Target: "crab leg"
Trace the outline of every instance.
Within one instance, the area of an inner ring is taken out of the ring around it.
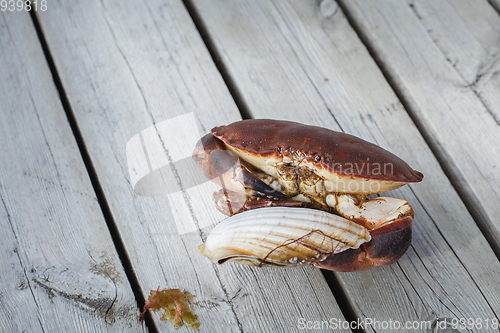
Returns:
[[[270,199],[255,192],[253,196],[249,196],[248,194],[243,194],[222,189],[213,194],[213,201],[216,208],[222,213],[228,216],[231,216],[246,211],[254,209],[270,207],[297,207],[319,209],[324,208],[317,203],[298,201]]]
[[[240,158],[233,152],[226,150],[223,143],[212,135],[208,134],[200,140],[193,154],[194,159],[207,178],[227,190],[238,193],[243,193],[253,197],[254,195],[271,199],[286,199],[287,196],[271,187],[254,175]]]

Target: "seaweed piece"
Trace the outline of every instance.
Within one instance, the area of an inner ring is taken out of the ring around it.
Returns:
[[[161,318],[161,320],[168,320],[173,323],[175,329],[177,329],[186,323],[187,327],[197,331],[199,328],[200,324],[197,320],[197,315],[192,312],[193,310],[189,302],[191,298],[196,296],[186,291],[182,291],[178,289],[164,289],[160,291],[159,286],[157,290],[151,290],[150,295],[147,300],[142,313],[140,314],[139,321],[143,320],[147,309],[158,310],[163,309],[164,313]]]

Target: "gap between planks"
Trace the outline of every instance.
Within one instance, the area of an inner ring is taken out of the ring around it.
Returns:
[[[499,14],[500,16],[500,0],[488,0],[488,1]]]
[[[30,10],[30,14],[39,40],[63,107],[80,152],[83,161],[87,171],[93,188],[115,247],[121,262],[135,298],[139,309],[142,309],[145,304],[145,299],[141,291],[139,282],[134,270],[131,262],[116,224],[114,220],[103,190],[100,184],[99,179],[91,159],[80,131],[66,93],[46,41],[35,11]],[[152,318],[150,311],[147,311],[144,321],[150,333],[155,333],[159,332]]]
[[[242,94],[228,70],[216,48],[208,31],[204,23],[191,0],[182,0],[184,5],[204,43],[217,69],[221,75],[225,84],[227,87],[241,115],[242,119],[251,119],[252,117],[249,108],[242,95]]]

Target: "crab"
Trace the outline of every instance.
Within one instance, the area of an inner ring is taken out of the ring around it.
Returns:
[[[389,197],[368,197],[398,188],[409,183],[420,182],[423,178],[422,173],[414,170],[403,160],[384,149],[354,136],[319,127],[281,120],[251,119],[213,128],[211,132],[200,139],[193,153],[193,158],[206,177],[222,187],[214,196],[214,203],[218,210],[231,217],[213,229],[206,242],[198,250],[214,262],[221,263],[230,261],[259,266],[289,266],[310,264],[322,268],[337,271],[355,271],[393,263],[405,253],[411,242],[411,231],[414,213],[406,200]],[[330,229],[330,225],[336,228],[342,224],[343,231],[324,232],[322,228]],[[342,238],[353,230],[353,243]],[[275,236],[271,243],[265,241],[271,234]],[[322,220],[328,220],[327,225],[317,225]],[[326,249],[322,246],[327,243],[331,244]],[[315,237],[315,243],[309,243]]]

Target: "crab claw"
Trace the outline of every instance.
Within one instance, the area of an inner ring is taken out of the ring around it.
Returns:
[[[193,159],[204,173],[206,177],[226,190],[251,196],[264,197],[270,199],[285,199],[288,197],[280,192],[275,190],[254,175],[235,153],[224,148],[224,143],[210,134],[206,134],[198,143],[193,153]]]
[[[407,216],[397,220],[378,229],[372,230],[370,233],[372,238],[369,243],[362,244],[358,249],[350,249],[343,252],[331,255],[322,261],[313,263],[316,267],[334,271],[338,271],[347,272],[365,270],[380,265],[388,265],[397,261],[406,251],[411,243],[411,232],[413,221],[413,216]]]

